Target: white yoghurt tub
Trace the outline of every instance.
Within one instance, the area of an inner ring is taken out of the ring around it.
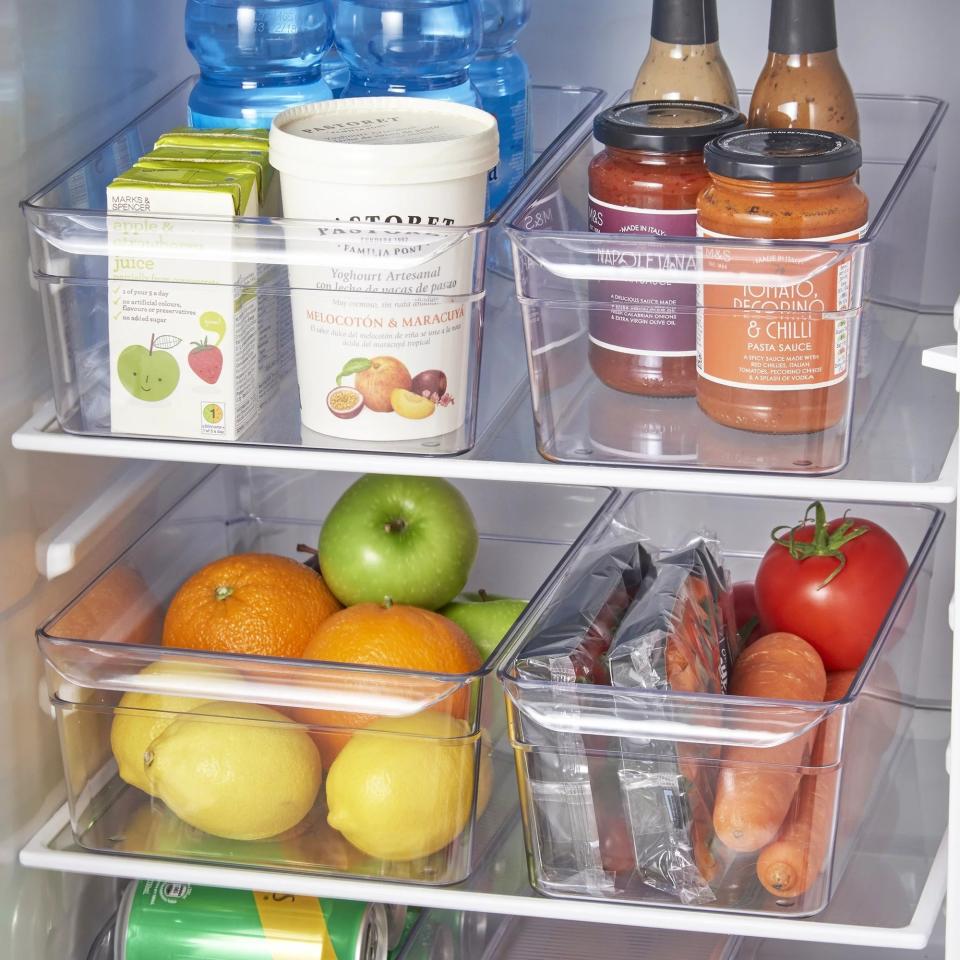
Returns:
[[[287,224],[285,235],[302,424],[314,432],[348,440],[399,441],[437,437],[462,428],[469,404],[471,356],[478,346],[474,285],[475,235],[465,228],[484,220],[488,173],[499,161],[496,118],[476,108],[428,99],[384,97],[328,101],[289,108],[274,119],[270,135],[270,162],[280,174],[284,218],[325,223]]]

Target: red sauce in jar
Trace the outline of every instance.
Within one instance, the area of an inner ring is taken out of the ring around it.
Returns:
[[[643,101],[615,106],[596,117],[593,134],[606,148],[592,159],[589,169],[589,215],[591,232],[646,238],[647,242],[620,242],[598,252],[599,263],[613,266],[641,261],[645,267],[677,265],[694,257],[691,248],[671,249],[655,242],[658,237],[694,237],[696,233],[696,204],[699,193],[710,183],[703,159],[703,146],[717,135],[743,127],[744,119],[736,110],[719,105],[681,101]],[[648,282],[603,279],[591,283],[590,336],[589,358],[593,371],[607,385],[623,392],[650,396],[693,396],[696,386],[696,288],[692,283]]]
[[[807,248],[792,254],[784,248],[704,246],[702,255],[705,270],[777,276],[775,284],[703,284],[699,332],[697,403],[713,421],[740,429],[778,434],[819,432],[842,421],[851,401],[850,361],[860,309],[861,253],[845,256],[826,246],[851,242],[862,236],[867,222],[868,200],[855,181],[862,160],[858,143],[836,133],[780,129],[746,131],[721,137],[706,148],[705,157],[712,182],[699,199],[698,231],[702,236],[774,240],[815,240],[826,245],[816,252]]]

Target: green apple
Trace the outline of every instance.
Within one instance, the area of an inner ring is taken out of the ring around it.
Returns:
[[[456,623],[466,632],[477,648],[484,660],[489,656],[498,645],[526,607],[526,601],[487,594],[484,590],[477,593],[467,593],[442,608],[439,612]]]
[[[155,349],[151,350],[141,345],[130,345],[120,353],[117,363],[119,381],[132,396],[143,401],[154,402],[163,400],[170,396],[177,386],[180,376],[179,364],[173,355],[164,350]]]
[[[322,576],[333,593],[345,606],[365,602],[381,602],[388,596],[396,603],[436,610],[462,591],[477,553],[478,536],[473,515],[460,491],[443,479],[368,474],[356,482],[341,496],[328,515],[319,537],[318,554]]]

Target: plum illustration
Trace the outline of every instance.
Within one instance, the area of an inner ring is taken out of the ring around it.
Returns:
[[[396,389],[411,390],[412,379],[406,366],[398,359],[389,356],[371,357],[368,367],[356,373],[354,385],[363,397],[366,407],[375,412],[387,413],[392,411],[391,394]]]
[[[411,391],[419,396],[427,397],[437,400],[447,392],[447,378],[443,371],[433,369],[421,372],[414,377],[412,382]]]
[[[166,351],[182,342],[179,338],[167,335],[159,337],[152,336],[149,348],[139,345],[130,345],[120,353],[117,363],[118,378],[123,386],[134,398],[148,402],[157,402],[168,398],[177,387],[180,377],[180,367],[174,356]]]

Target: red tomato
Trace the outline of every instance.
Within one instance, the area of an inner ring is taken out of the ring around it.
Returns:
[[[744,645],[748,644],[774,631],[767,628],[760,616],[755,594],[755,588],[753,583],[748,581],[742,581],[734,584],[732,590],[734,611],[736,626]]]
[[[857,669],[870,648],[906,576],[908,565],[902,550],[890,534],[869,520],[846,517],[827,522],[824,508],[818,501],[809,508],[804,523],[780,536],[774,531],[774,541],[762,560],[755,581],[756,600],[761,617],[771,630],[798,634],[818,650],[828,671]],[[810,511],[815,511],[815,522],[809,522]]]

